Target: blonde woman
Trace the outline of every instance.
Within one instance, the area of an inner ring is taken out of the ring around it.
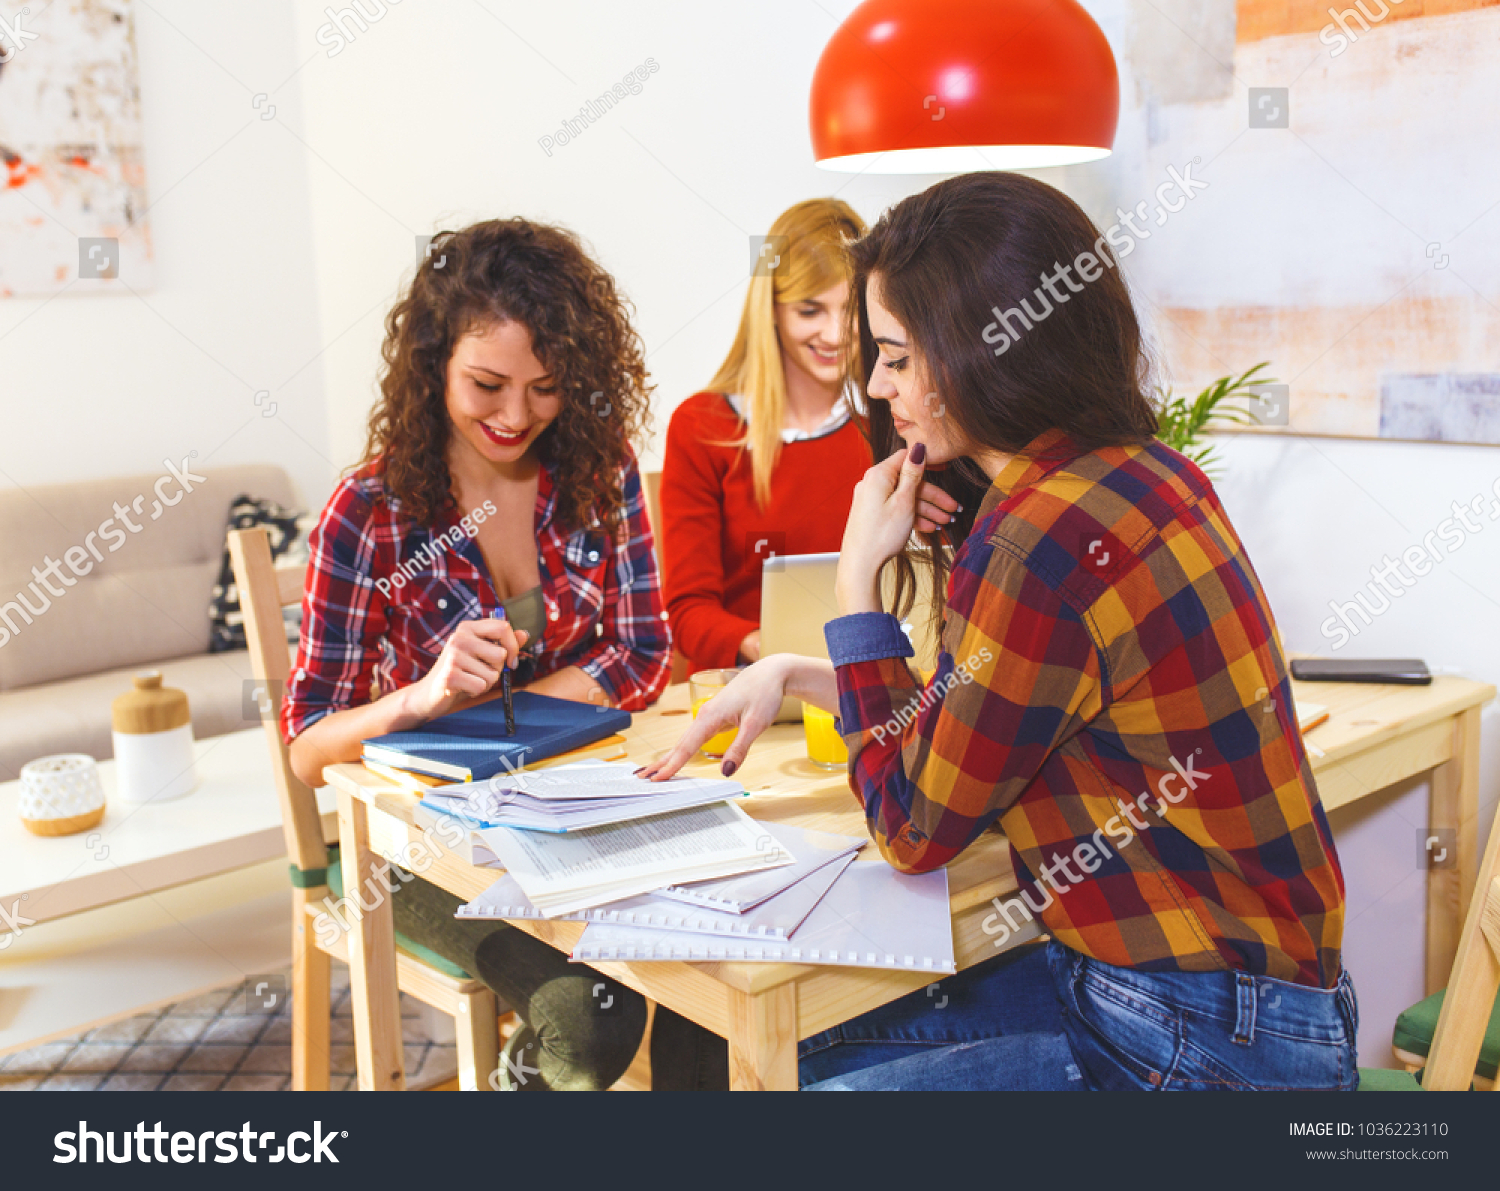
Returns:
[[[850,277],[843,246],[865,232],[864,222],[845,202],[828,198],[803,201],[783,212],[771,226],[765,265],[752,277],[735,341],[708,389],[687,399],[674,412],[668,430],[661,490],[666,597],[675,638],[695,669],[727,667],[760,659],[761,567],[768,556],[838,551],[854,488],[874,460],[846,392],[844,340]]]

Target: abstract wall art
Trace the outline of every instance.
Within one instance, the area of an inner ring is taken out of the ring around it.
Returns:
[[[132,0],[55,0],[52,4],[0,10],[0,205],[0,297],[148,289],[151,279],[151,242],[146,218],[147,198]]]

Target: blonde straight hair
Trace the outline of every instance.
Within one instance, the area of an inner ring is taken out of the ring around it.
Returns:
[[[710,391],[741,395],[747,404],[748,424],[744,437],[732,445],[750,449],[753,484],[757,502],[763,509],[770,501],[771,478],[781,449],[786,400],[786,383],[775,316],[775,304],[807,301],[851,277],[844,246],[865,233],[866,227],[859,215],[841,199],[819,198],[797,203],[782,213],[769,228],[779,257],[771,268],[756,269],[750,280],[739,326],[731,350],[709,385]]]

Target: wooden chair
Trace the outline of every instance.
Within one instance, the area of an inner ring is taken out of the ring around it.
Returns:
[[[341,885],[337,856],[330,858],[314,791],[295,777],[276,714],[262,716],[279,796],[293,887],[292,1084],[294,1090],[328,1090],[329,1084],[330,1034],[330,957],[348,962],[347,944],[342,931],[330,946],[320,941],[314,923],[330,893],[330,880]],[[492,1090],[489,1077],[499,1066],[499,1037],[496,997],[485,985],[429,953],[425,959],[415,943],[397,935],[398,988],[426,1004],[455,1017],[461,1088],[468,1090]],[[290,670],[281,609],[302,599],[305,571],[275,568],[264,529],[230,531],[228,540],[254,676],[277,706]]]
[[[642,482],[648,517],[654,534],[659,538],[660,530],[663,523],[660,493],[662,478],[662,471],[642,472]],[[673,647],[672,670],[668,685],[676,685],[687,681],[692,669],[688,657]],[[664,566],[659,547],[656,552],[659,572],[664,576]]]
[[[1404,1022],[1424,1006],[1436,1010],[1438,998],[1442,1001],[1426,1056],[1398,1045],[1396,1055],[1407,1067],[1407,1071],[1361,1071],[1361,1090],[1414,1089],[1418,1086],[1414,1072],[1425,1064],[1419,1087],[1428,1090],[1467,1090],[1472,1085],[1500,1089],[1500,1079],[1485,1080],[1480,1074],[1480,1060],[1493,1019],[1500,1014],[1497,998],[1500,994],[1500,814],[1496,818],[1479,872],[1447,989],[1401,1016]]]

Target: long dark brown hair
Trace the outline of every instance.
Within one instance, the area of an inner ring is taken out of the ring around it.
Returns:
[[[851,362],[859,392],[866,393],[878,355],[868,321],[867,286],[877,276],[883,304],[907,331],[931,412],[946,419],[964,442],[1016,455],[1047,430],[1063,430],[1082,451],[1146,441],[1156,433],[1157,417],[1144,391],[1149,365],[1129,291],[1097,228],[1071,199],[1048,185],[1018,174],[997,171],[966,174],[946,180],[889,208],[867,235],[852,245]],[[916,565],[930,567],[933,618],[941,619],[951,552],[970,532],[989,479],[972,459],[960,458],[926,477],[956,497],[964,508],[955,521],[895,558],[897,615],[905,617],[914,603]],[[1008,313],[1024,299],[1041,311],[1042,276],[1087,254],[1093,254],[1100,266],[1079,293],[1054,281],[1067,302],[1045,302],[1051,312],[1038,319],[1007,321],[1018,333],[1001,348],[997,312]],[[895,431],[888,401],[867,399],[869,436],[877,461],[905,445]]]
[[[384,485],[416,522],[431,526],[456,507],[446,460],[451,424],[446,407],[446,369],[455,344],[462,335],[497,321],[514,321],[529,330],[534,354],[555,380],[562,401],[559,416],[535,441],[540,458],[552,465],[559,523],[568,531],[583,528],[596,516],[605,526],[615,527],[623,510],[622,469],[645,423],[650,392],[641,344],[611,276],[591,258],[573,234],[561,228],[512,217],[436,234],[407,292],[387,315],[379,400],[370,415],[364,463],[382,460]]]

